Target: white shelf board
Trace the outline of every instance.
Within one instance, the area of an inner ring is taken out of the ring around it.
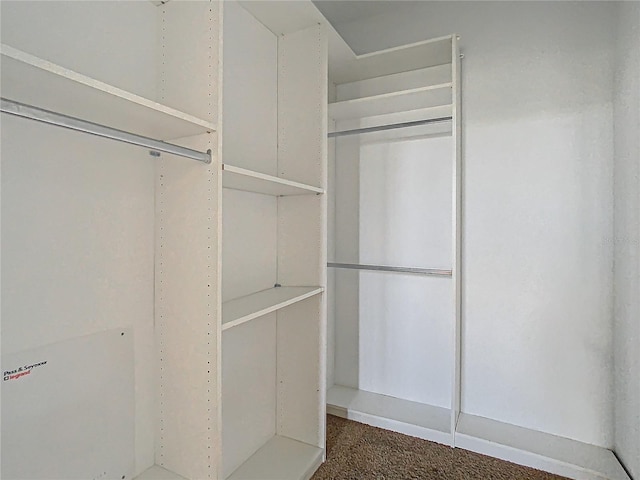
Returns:
[[[227,164],[223,164],[223,187],[238,190],[277,196],[320,194],[325,193],[322,188],[312,186],[261,173]]]
[[[455,437],[455,445],[468,450],[575,479],[591,479],[630,480],[612,452],[604,448],[570,439],[513,425],[482,417],[461,413],[457,425]]]
[[[412,436],[444,444],[450,445],[452,438],[450,430],[451,414],[449,409],[429,405],[347,387],[335,385],[327,391],[327,413]]]
[[[134,478],[134,480],[187,480],[187,479],[161,467],[156,465],[154,465],[140,474],[140,475]]]
[[[355,55],[341,38],[331,38],[334,48],[330,50],[329,67],[329,79],[336,84],[349,83],[362,80],[439,65],[451,63],[452,59],[452,35],[429,40],[362,55]]]
[[[129,132],[161,140],[170,140],[216,130],[215,124],[150,100],[105,83],[6,45],[2,44],[0,48],[2,97],[11,100]]]
[[[264,315],[306,299],[323,292],[325,288],[319,287],[292,287],[284,286],[265,290],[246,296],[222,303],[222,331],[234,327]]]
[[[280,436],[274,436],[262,447],[229,476],[227,480],[308,480],[322,463],[324,454],[323,449]]]
[[[338,102],[329,104],[329,117],[335,120],[341,120],[353,118],[361,118],[442,106],[451,105],[452,101],[452,82],[389,93]]]

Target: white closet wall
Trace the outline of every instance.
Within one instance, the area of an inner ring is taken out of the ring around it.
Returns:
[[[623,2],[617,8],[616,86],[614,99],[615,153],[614,203],[615,207],[615,301],[614,336],[616,396],[615,411],[615,434],[614,443],[617,454],[634,478],[640,478],[640,373],[640,283],[640,142],[637,134],[640,129],[640,56],[637,47],[640,43],[640,2]]]

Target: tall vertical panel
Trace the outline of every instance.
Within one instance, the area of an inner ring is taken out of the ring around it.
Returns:
[[[460,412],[461,398],[461,356],[462,314],[461,310],[462,302],[461,292],[462,228],[462,145],[461,90],[460,55],[458,38],[455,34],[452,38],[452,98],[453,102],[452,115],[453,166],[452,179],[452,270],[453,306],[454,315],[452,328],[453,358],[452,390],[451,405],[451,420],[452,446],[455,442],[455,429]]]
[[[220,371],[219,280],[220,172],[216,153],[218,149],[216,133],[172,141],[181,145],[204,151],[210,149],[214,152],[213,164],[207,165],[166,156],[159,160],[156,171],[156,340],[159,359],[158,420],[156,435],[156,463],[189,479],[218,478],[220,465],[219,423]],[[212,121],[218,121],[218,76],[221,6],[219,2],[169,2],[160,8],[159,98],[161,102]]]
[[[278,176],[325,188],[327,183],[327,101],[328,59],[326,30],[321,26],[315,26],[302,31],[280,37],[278,47]],[[326,347],[326,296],[323,294],[277,312],[277,433],[282,435],[324,448],[325,433]],[[283,198],[278,200],[278,282],[284,285],[315,285],[326,286],[326,242],[327,208],[326,195]]]
[[[614,109],[615,141],[614,179],[614,215],[615,249],[614,277],[615,299],[614,332],[615,396],[614,418],[615,424],[614,450],[634,479],[640,478],[640,348],[640,246],[640,140],[638,136],[640,129],[640,55],[637,47],[640,42],[640,2],[622,2],[618,7]]]
[[[156,463],[189,479],[216,478],[218,451],[218,354],[220,333],[217,318],[218,303],[217,272],[218,265],[217,244],[217,167],[168,156],[159,160],[157,168],[156,201],[156,338],[159,361],[159,380],[158,421],[156,437]],[[215,147],[212,134],[180,140],[180,145],[203,150]]]

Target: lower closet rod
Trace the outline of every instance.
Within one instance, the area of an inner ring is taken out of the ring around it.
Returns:
[[[376,132],[381,131],[411,127],[444,122],[452,120],[452,116],[446,116],[437,118],[399,123],[383,125],[340,131],[332,132],[328,133],[328,137],[330,138],[342,136]]]
[[[381,271],[401,273],[407,273],[432,276],[452,277],[452,270],[406,267],[385,266],[377,265],[356,264],[342,263],[336,263],[328,262],[327,267],[346,269],[366,270],[373,271]]]
[[[2,98],[0,108],[1,112],[69,129],[151,149],[151,153],[163,152],[199,161],[208,164],[212,162],[211,151],[203,152],[198,151],[128,132],[97,124],[80,119]]]

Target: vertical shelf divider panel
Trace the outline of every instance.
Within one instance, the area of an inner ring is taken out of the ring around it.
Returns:
[[[454,144],[452,160],[453,164],[452,213],[452,283],[454,303],[453,308],[454,314],[452,335],[453,351],[452,396],[451,421],[452,446],[455,446],[455,432],[461,408],[461,311],[462,301],[461,284],[462,212],[463,199],[462,194],[462,177],[463,167],[462,163],[461,96],[460,50],[459,49],[458,38],[455,34],[452,38],[452,61],[451,65],[453,98],[452,113],[452,140]]]
[[[210,133],[172,140],[179,145],[213,151],[213,162],[206,166],[169,157],[158,158],[156,172],[156,340],[158,355],[158,422],[156,428],[156,464],[187,479],[218,479],[220,459],[219,443],[219,356],[220,352],[219,295],[219,196],[220,174],[218,162],[216,134]],[[212,122],[217,122],[218,69],[221,2],[170,2],[159,6],[159,96],[162,102],[180,107]]]
[[[326,189],[327,179],[327,95],[328,49],[326,27],[317,25],[306,29],[279,37],[278,50],[278,175]],[[323,451],[325,446],[326,336],[326,296],[324,293],[277,312],[277,406],[277,434],[317,447]],[[303,197],[279,197],[278,202],[278,283],[285,285],[297,285],[326,287],[327,205],[326,195],[308,195]]]

